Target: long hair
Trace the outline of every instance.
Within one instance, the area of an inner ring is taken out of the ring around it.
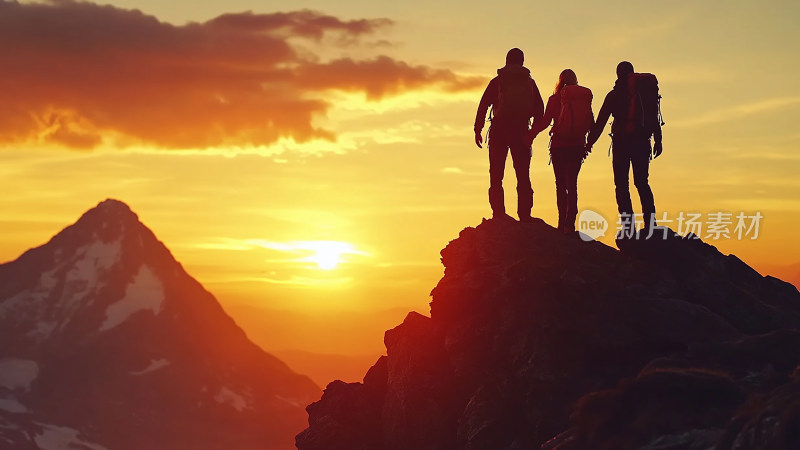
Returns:
[[[569,85],[577,85],[578,83],[577,77],[572,69],[565,69],[560,73],[559,78],[554,90],[554,94],[558,94],[564,86]]]

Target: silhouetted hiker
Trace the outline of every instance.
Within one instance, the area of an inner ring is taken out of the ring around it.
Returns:
[[[576,74],[570,69],[565,69],[560,75],[553,94],[548,100],[544,116],[535,120],[530,132],[533,139],[554,121],[551,131],[550,151],[555,177],[557,204],[559,216],[557,229],[565,234],[574,234],[577,214],[577,178],[583,160],[586,156],[586,136],[594,124],[594,117],[591,106],[592,92],[587,88],[579,86]]]
[[[596,123],[589,135],[586,150],[590,151],[602,132],[611,114],[614,118],[611,129],[612,133],[613,158],[612,160],[616,197],[622,228],[619,238],[632,237],[635,226],[633,210],[629,188],[629,172],[632,165],[634,182],[641,200],[644,224],[644,236],[655,223],[655,209],[653,193],[648,183],[650,160],[662,154],[662,142],[660,113],[657,109],[658,95],[657,79],[651,74],[636,74],[631,63],[624,61],[619,63],[616,69],[617,77],[614,87],[607,95],[598,115]],[[651,151],[651,135],[655,140]]]
[[[528,69],[523,66],[524,54],[519,48],[513,48],[506,54],[506,66],[497,70],[498,76],[490,81],[482,97],[478,108],[474,127],[476,144],[480,149],[483,141],[481,134],[489,106],[492,106],[491,123],[487,137],[490,168],[489,202],[495,218],[510,217],[505,213],[504,194],[502,183],[507,156],[510,149],[517,180],[518,208],[518,216],[522,222],[530,220],[533,201],[533,192],[530,181],[531,143],[528,132],[531,118],[540,118],[543,114],[543,102],[537,86]]]

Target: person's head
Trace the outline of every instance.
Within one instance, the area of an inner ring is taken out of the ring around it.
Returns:
[[[558,94],[564,86],[571,85],[577,85],[578,83],[577,77],[572,69],[565,69],[560,73],[558,81],[555,87],[554,94]]]
[[[518,48],[513,48],[509,50],[506,56],[506,65],[522,65],[524,62],[524,55],[522,51]]]
[[[620,79],[626,78],[625,77],[630,74],[635,72],[632,64],[627,61],[621,61],[617,66],[616,70],[617,78]]]

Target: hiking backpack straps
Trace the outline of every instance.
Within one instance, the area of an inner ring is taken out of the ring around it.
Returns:
[[[517,67],[510,67],[508,66],[498,71],[498,103],[492,108],[493,118],[502,121],[524,122],[530,119],[533,115],[534,110],[533,99],[531,84],[531,78],[529,70],[521,66]]]
[[[576,85],[569,85],[561,88],[560,95],[560,108],[558,117],[556,117],[551,133],[554,138],[560,141],[574,142],[577,144],[585,144],[585,139],[587,134],[590,130],[594,123],[594,118],[591,107],[592,97],[591,90],[582,86]]]
[[[627,85],[627,98],[626,125],[622,128],[627,135],[640,134],[649,137],[661,126],[665,124],[661,115],[660,104],[661,97],[659,93],[658,81],[655,75],[648,73],[633,73],[628,76]]]

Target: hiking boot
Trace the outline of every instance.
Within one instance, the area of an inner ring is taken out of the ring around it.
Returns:
[[[497,213],[493,213],[492,219],[494,220],[503,221],[515,221],[515,219],[509,215],[504,212],[499,212]]]
[[[655,219],[655,214],[651,213],[645,213],[643,219],[643,227],[639,230],[638,238],[644,240],[651,238],[651,234],[653,229],[657,226]]]

